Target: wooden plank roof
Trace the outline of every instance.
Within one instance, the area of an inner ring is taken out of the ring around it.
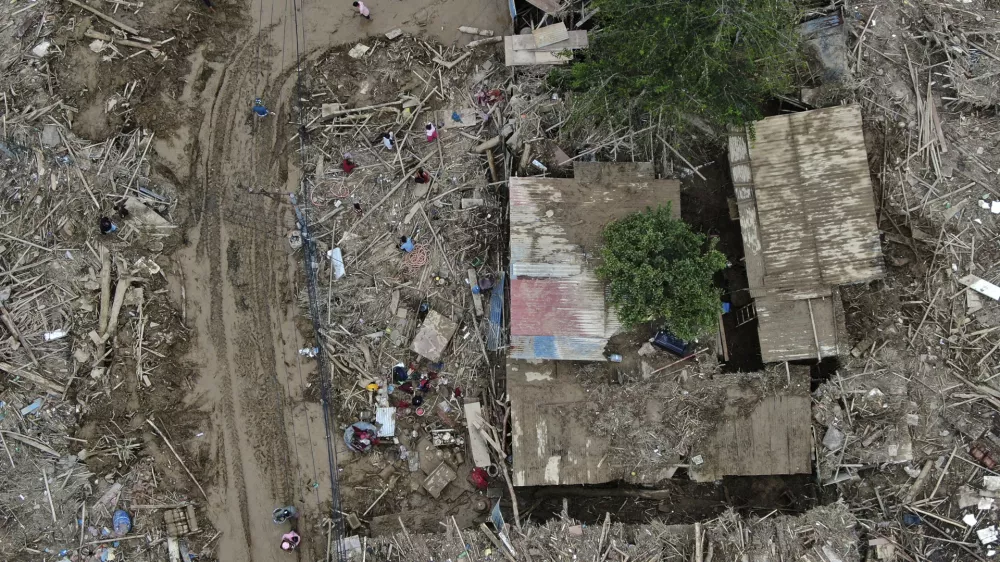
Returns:
[[[763,284],[770,291],[791,291],[813,287],[865,282],[884,276],[884,267],[875,219],[874,203],[860,112],[858,106],[841,106],[767,118],[755,124],[755,138],[750,144],[749,156],[763,267]]]

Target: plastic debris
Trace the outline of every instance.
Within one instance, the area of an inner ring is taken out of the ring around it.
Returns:
[[[21,415],[24,416],[35,412],[40,409],[43,403],[43,398],[40,397],[35,399],[32,403],[26,406],[20,410]]]
[[[114,512],[112,520],[112,524],[115,536],[124,536],[132,529],[132,519],[126,511],[119,509]]]

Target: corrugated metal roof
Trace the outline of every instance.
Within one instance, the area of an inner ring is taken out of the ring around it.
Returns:
[[[549,335],[558,336],[605,337],[605,306],[603,285],[592,272],[588,271],[583,274],[569,278],[543,279],[517,278],[511,280],[511,335]]]
[[[516,359],[573,360],[582,361],[606,361],[604,350],[608,341],[607,337],[592,338],[568,336],[512,336],[509,351],[509,357]]]
[[[578,164],[581,178],[510,178],[511,313],[511,357],[602,361],[605,342],[621,327],[617,316],[605,306],[604,284],[594,274],[600,242],[601,227],[611,221],[647,207],[673,202],[673,213],[679,217],[679,182],[671,180],[654,180],[652,163],[595,163]]]
[[[765,362],[816,358],[818,338],[820,357],[838,354],[837,333],[842,322],[829,298],[832,289],[842,284],[865,282],[884,276],[884,266],[875,218],[873,197],[860,112],[856,106],[845,106],[766,118],[756,123],[754,141],[748,141],[744,131],[729,132],[729,161],[739,212],[750,295],[756,299],[762,355]]]

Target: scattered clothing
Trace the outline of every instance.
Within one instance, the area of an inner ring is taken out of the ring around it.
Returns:
[[[126,207],[124,202],[120,202],[115,208],[116,213],[123,219],[127,219],[130,213]]]
[[[278,507],[273,512],[273,521],[280,524],[290,519],[298,519],[298,511],[294,506]]]
[[[355,202],[354,204],[353,202],[353,207],[357,215],[361,216],[363,213],[360,203]]]
[[[255,114],[260,117],[265,117],[269,115],[270,111],[264,106],[263,102],[260,98],[254,99],[254,105],[252,109]]]
[[[420,184],[428,183],[431,178],[430,174],[423,170],[422,168],[418,168],[414,178],[415,183]]]
[[[107,235],[116,232],[119,228],[107,217],[105,216],[100,218],[99,222],[99,226],[101,233]]]
[[[382,134],[381,138],[384,145],[387,150],[394,150],[394,134],[391,132],[387,132]]]
[[[409,253],[413,252],[415,246],[413,241],[411,237],[405,236],[401,237],[399,247],[403,252]]]
[[[458,122],[460,123],[462,119],[460,115],[457,111],[453,111],[451,117],[453,121]]]
[[[426,126],[426,135],[428,142],[432,142],[438,138],[438,132],[436,128],[433,123],[428,123]]]
[[[367,18],[365,19],[371,20],[369,8],[361,1],[355,1],[352,5],[357,8],[361,16]]]
[[[288,551],[293,550],[299,545],[301,539],[299,535],[295,531],[291,531],[282,535],[281,549]]]
[[[355,169],[356,165],[350,158],[345,157],[342,162],[341,166],[345,174],[349,174]]]
[[[370,451],[373,445],[379,445],[378,432],[378,428],[371,423],[359,421],[354,423],[345,430],[344,437],[345,443],[350,450],[360,453],[366,453]]]

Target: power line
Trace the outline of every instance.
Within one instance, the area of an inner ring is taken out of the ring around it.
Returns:
[[[318,345],[322,337],[322,332],[317,285],[317,271],[318,265],[316,244],[311,235],[307,217],[312,198],[309,185],[304,176],[300,180],[300,189],[304,200],[303,204],[305,211],[295,207],[300,223],[303,242],[303,255],[311,319],[313,327],[315,341],[320,350],[317,357],[321,383],[321,397],[329,467],[331,490],[331,533],[336,543],[335,558],[336,562],[346,562],[346,551],[344,541],[344,523],[340,502],[336,449],[334,444],[335,416],[332,406],[329,364],[323,347]],[[296,53],[296,96],[297,124],[299,128],[299,149],[300,169],[305,169],[305,136],[301,130],[304,123],[302,103],[302,52],[305,46],[305,33],[302,29],[302,44],[299,43],[299,9],[298,0],[292,0]],[[295,204],[295,195],[289,195]]]

